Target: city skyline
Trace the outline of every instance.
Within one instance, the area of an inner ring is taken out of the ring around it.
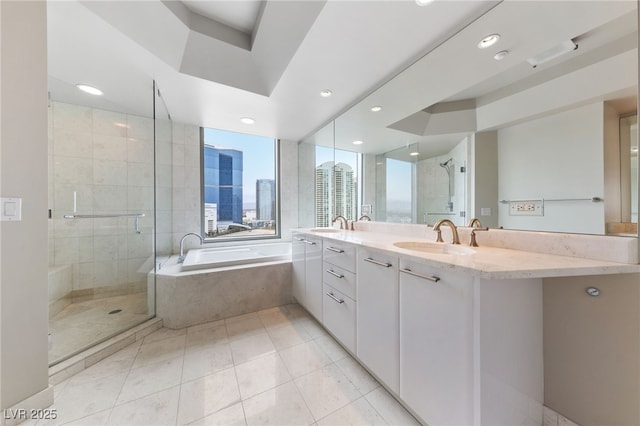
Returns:
[[[274,139],[266,137],[233,132],[217,129],[205,128],[203,137],[205,146],[214,146],[220,148],[229,148],[239,150],[243,152],[243,174],[242,178],[243,196],[242,210],[252,210],[256,208],[255,202],[256,198],[256,182],[261,179],[275,179],[274,164],[275,166],[275,146]]]

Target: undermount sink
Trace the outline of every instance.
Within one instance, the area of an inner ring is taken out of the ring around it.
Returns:
[[[464,255],[477,253],[476,251],[468,247],[442,243],[421,242],[415,241],[406,241],[402,242],[399,242],[392,244],[396,247],[403,249],[427,253],[456,255]]]
[[[310,230],[311,232],[326,233],[337,233],[342,231],[339,229],[327,227],[327,228],[321,227],[323,228],[313,228]]]

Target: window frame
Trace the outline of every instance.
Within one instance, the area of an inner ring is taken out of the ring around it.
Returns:
[[[281,223],[281,163],[280,159],[281,149],[281,140],[278,138],[272,138],[274,145],[274,162],[275,210],[275,233],[271,235],[247,236],[237,236],[207,237],[205,218],[205,169],[204,165],[205,159],[204,151],[205,143],[205,127],[200,127],[200,231],[205,243],[215,243],[217,244],[243,242],[242,243],[281,239],[282,230]],[[246,133],[240,133],[251,136],[260,136]],[[237,132],[227,131],[233,133],[239,133],[241,132]],[[228,131],[223,129],[213,129],[219,130]]]

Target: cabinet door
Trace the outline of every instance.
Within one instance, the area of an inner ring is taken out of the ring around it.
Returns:
[[[325,283],[324,288],[323,318],[325,327],[344,345],[352,352],[355,353],[356,337],[356,302],[344,294],[329,285]]]
[[[358,249],[356,286],[357,302],[357,357],[392,390],[398,394],[399,388],[399,338],[398,295],[398,258],[382,253],[365,249]]]
[[[297,302],[306,307],[307,306],[305,298],[306,288],[305,284],[306,280],[305,275],[305,254],[306,246],[303,235],[294,233],[292,236],[292,293]]]
[[[322,240],[314,237],[305,236],[306,253],[305,264],[305,271],[306,291],[305,295],[306,307],[309,311],[318,321],[322,322],[323,314],[322,306],[323,300],[323,287],[322,278],[323,274],[322,267]]]
[[[433,425],[473,425],[473,294],[472,278],[464,274],[439,271],[419,263],[401,260],[400,271],[400,397],[427,423]],[[436,282],[420,276],[439,278]]]

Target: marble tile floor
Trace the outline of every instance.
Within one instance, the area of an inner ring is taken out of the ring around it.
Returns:
[[[53,342],[48,354],[49,363],[62,359],[70,354],[86,348],[106,338],[143,322],[148,319],[147,310],[147,296],[146,292],[89,300],[70,304],[49,320],[49,329],[52,334]],[[121,309],[119,313],[109,314],[110,311]]]
[[[160,426],[165,425],[306,425],[329,426],[352,425],[420,425],[417,421],[298,305],[293,304],[178,330],[162,328],[54,387],[56,420],[28,420],[24,425],[128,425]]]

